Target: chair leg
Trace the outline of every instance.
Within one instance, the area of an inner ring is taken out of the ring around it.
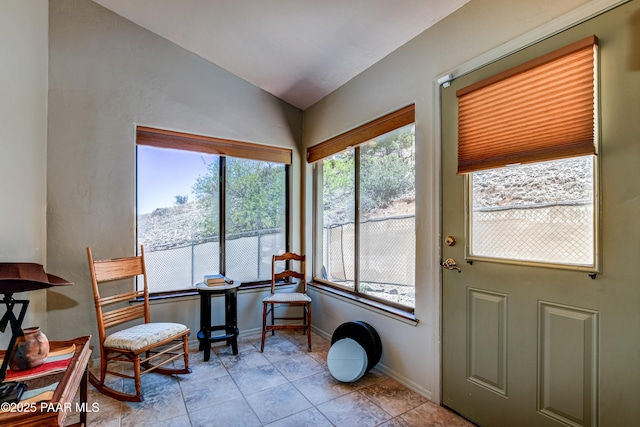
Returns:
[[[108,362],[107,355],[103,353],[105,352],[101,352],[101,357],[100,378],[100,383],[104,384],[106,379],[106,375],[108,364]]]
[[[266,327],[267,307],[267,302],[263,303],[263,307],[262,326],[262,334],[261,347],[260,351],[263,352],[264,348],[265,339],[266,331]]]
[[[274,326],[275,324],[275,304],[271,304],[271,310],[270,308],[271,314],[271,326]],[[272,336],[276,335],[275,334],[275,329],[271,329]]]
[[[304,325],[303,333],[306,333],[307,327],[307,305],[305,304],[306,305],[302,305],[303,313],[302,312],[302,317],[303,327]]]
[[[311,338],[311,304],[308,304],[304,307],[306,307],[306,320],[305,318],[307,336],[308,344],[308,351],[310,352],[312,351]]]
[[[139,355],[136,355],[133,361],[134,367],[135,386],[136,392],[136,396],[138,396],[142,398],[141,387],[141,377],[140,360]]]
[[[183,337],[183,350],[184,366],[187,371],[192,372],[189,368],[189,362],[188,341],[188,336],[186,335],[184,336]]]

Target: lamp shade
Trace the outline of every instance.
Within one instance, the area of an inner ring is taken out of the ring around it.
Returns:
[[[22,292],[48,288],[54,286],[60,286],[71,285],[74,284],[54,275],[46,273],[42,265],[34,263],[0,263],[0,294],[9,294],[17,292]]]

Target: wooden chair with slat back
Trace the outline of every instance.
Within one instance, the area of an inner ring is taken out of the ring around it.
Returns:
[[[186,374],[191,372],[188,365],[188,337],[190,330],[184,325],[176,323],[152,323],[150,319],[149,306],[149,296],[144,251],[141,245],[141,255],[123,258],[94,260],[91,249],[87,247],[87,252],[97,318],[100,347],[100,379],[90,372],[89,379],[92,385],[105,395],[123,401],[143,401],[140,379],[141,375],[153,371],[164,374]],[[107,283],[140,276],[143,280],[144,289],[101,297],[100,292]],[[107,373],[120,377],[133,379],[135,383],[135,394],[124,393],[107,386],[105,382]],[[109,370],[109,362],[129,362],[133,364],[133,375],[129,375],[118,370]],[[108,334],[107,329],[142,318],[143,323]],[[163,366],[182,358],[185,368],[168,368]],[[142,302],[131,302],[139,298]]]
[[[306,293],[306,256],[288,252],[281,255],[274,255],[272,258],[272,267],[271,294],[263,299],[263,318],[261,352],[265,351],[264,350],[265,339],[267,331],[271,331],[273,336],[275,330],[290,329],[296,330],[301,329],[307,333],[308,349],[311,352],[311,299]],[[302,307],[302,315],[291,317],[275,317],[275,309],[282,306],[284,308],[292,306]],[[297,279],[299,288],[301,288],[301,292],[276,292],[276,283],[281,282],[291,282],[293,279]],[[286,264],[284,271],[276,272],[280,262],[285,262]],[[299,269],[290,269],[293,262],[299,263]],[[271,323],[267,325],[267,316],[270,312]],[[303,321],[300,323],[290,323],[290,321]],[[284,321],[277,324],[276,321]]]

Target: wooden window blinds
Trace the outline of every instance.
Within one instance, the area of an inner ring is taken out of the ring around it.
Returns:
[[[253,143],[204,136],[138,126],[136,130],[136,144],[164,148],[168,148],[199,152],[217,155],[280,163],[287,165],[292,164],[292,149],[270,146]]]
[[[308,148],[307,153],[307,162],[312,163],[331,156],[352,147],[362,144],[379,136],[415,122],[415,105],[412,104],[399,110],[367,123],[330,139]]]
[[[591,154],[595,154],[595,60],[598,40],[595,35],[456,91],[458,99],[458,174],[522,163],[536,162]]]

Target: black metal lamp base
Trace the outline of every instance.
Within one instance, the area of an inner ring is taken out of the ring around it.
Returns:
[[[9,382],[0,384],[0,403],[15,403],[19,402],[21,398],[24,391],[26,391],[27,387],[26,383],[22,382]]]
[[[23,393],[27,388],[26,382],[4,382],[9,364],[9,360],[12,354],[18,335],[22,333],[21,326],[24,319],[29,302],[28,300],[17,300],[13,299],[12,294],[5,294],[1,302],[6,306],[7,310],[4,315],[0,320],[0,332],[5,332],[7,325],[10,325],[12,333],[8,347],[6,351],[0,367],[0,403],[16,403],[20,401]],[[21,306],[17,319],[13,311],[16,305]]]

